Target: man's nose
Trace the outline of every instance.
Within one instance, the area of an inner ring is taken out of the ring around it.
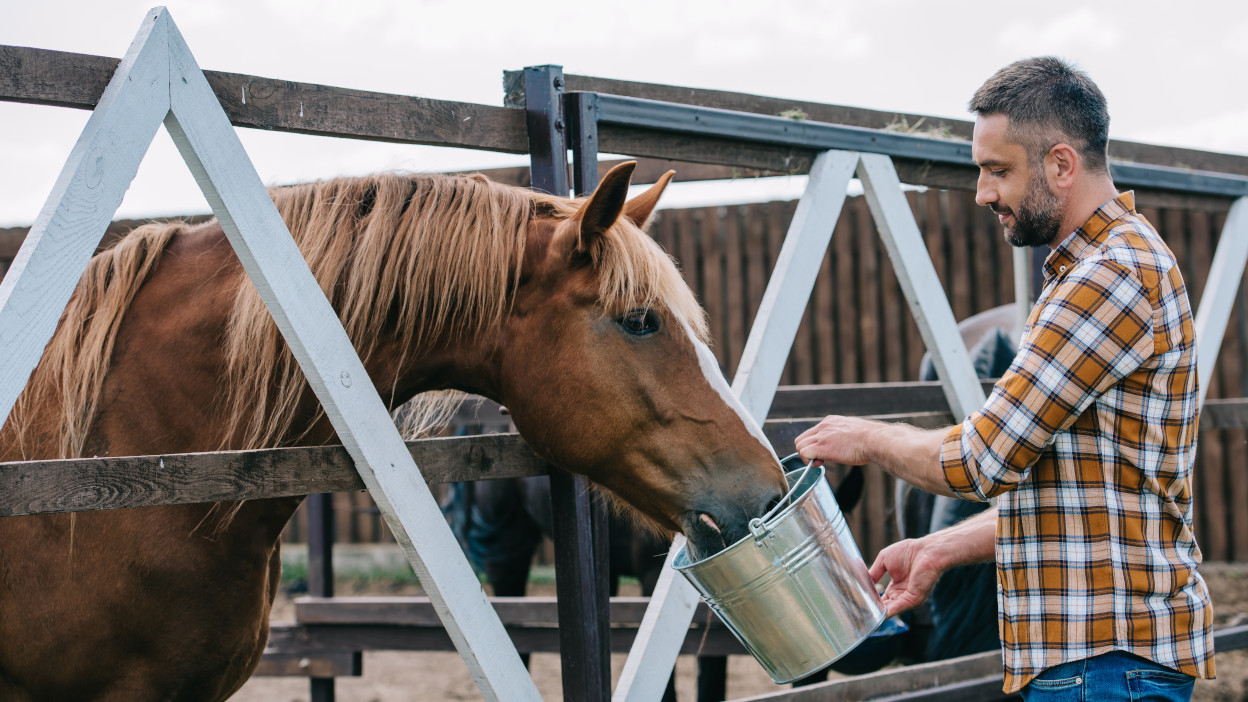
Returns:
[[[981,173],[977,181],[976,195],[975,200],[976,204],[980,206],[986,206],[998,200],[997,192],[990,185],[987,181],[986,174]]]

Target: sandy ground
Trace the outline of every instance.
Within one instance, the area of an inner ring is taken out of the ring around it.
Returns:
[[[338,702],[413,702],[431,700],[477,700],[481,698],[460,658],[455,653],[365,652],[362,677],[338,679],[336,686]],[[1248,564],[1208,564],[1200,569],[1213,593],[1217,625],[1248,623]],[[1197,682],[1193,700],[1248,701],[1248,649],[1217,654],[1218,680]],[[237,702],[308,702],[309,684],[302,678],[253,678],[231,699]],[[729,658],[728,700],[781,690],[771,682],[761,667],[750,657]],[[534,654],[530,669],[544,700],[561,700],[560,662],[556,654]],[[368,595],[419,594],[414,586],[395,587],[384,583],[345,582],[338,586],[338,595]],[[677,693],[680,700],[696,699],[696,664],[692,657],[682,656],[677,664]],[[293,598],[282,593],[274,611],[273,621],[294,621]],[[613,677],[617,679],[624,662],[623,654],[612,656]],[[532,594],[553,594],[553,585],[537,586]]]

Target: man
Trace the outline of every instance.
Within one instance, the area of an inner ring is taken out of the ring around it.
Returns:
[[[1007,693],[1022,691],[1026,699],[1136,699],[1127,694],[1161,695],[1160,699],[1189,699],[1195,676],[1213,677],[1212,607],[1206,587],[1196,568],[1202,557],[1192,534],[1191,469],[1196,446],[1197,396],[1194,329],[1187,295],[1174,258],[1148,221],[1134,212],[1133,193],[1118,194],[1107,168],[1108,115],[1104,97],[1087,75],[1057,58],[1022,59],[998,72],[976,92],[969,106],[976,117],[971,153],[980,170],[976,201],[997,213],[1011,245],[1052,247],[1045,264],[1045,287],[1024,329],[1019,353],[982,408],[949,430],[926,431],[847,417],[828,417],[795,441],[804,459],[849,464],[879,463],[896,476],[933,493],[976,500],[999,497],[999,506],[943,531],[887,547],[870,570],[873,578],[893,577],[883,597],[891,614],[916,606],[927,597],[941,572],[955,565],[996,559],[999,621]]]

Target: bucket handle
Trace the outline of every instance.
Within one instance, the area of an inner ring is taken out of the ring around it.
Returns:
[[[792,504],[792,487],[783,498],[770,510],[761,517],[752,518],[748,523],[748,527],[755,540],[760,541],[770,533],[770,527],[765,523],[774,517],[778,512]],[[801,484],[814,464],[809,461],[804,468],[802,474],[794,484]]]

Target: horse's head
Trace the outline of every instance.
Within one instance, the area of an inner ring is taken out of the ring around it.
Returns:
[[[627,191],[634,163],[613,168],[590,198],[579,202],[535,194],[537,215],[531,223],[511,309],[497,344],[500,396],[529,445],[552,463],[587,476],[630,503],[664,529],[684,531],[695,554],[709,555],[747,534],[749,519],[763,515],[781,495],[784,483],[779,463],[759,428],[735,399],[706,343],[704,314],[672,261],[642,229],[672,173],[648,191],[628,202]]]

